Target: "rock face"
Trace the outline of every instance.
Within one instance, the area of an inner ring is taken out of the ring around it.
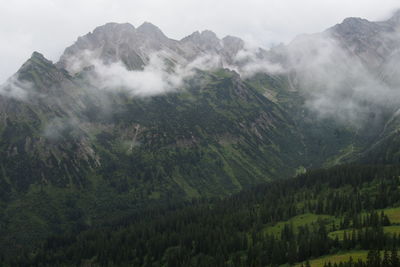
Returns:
[[[356,55],[360,57],[364,64],[370,68],[374,69],[378,68],[388,60],[399,45],[399,40],[398,36],[399,26],[395,17],[383,22],[371,22],[364,19],[356,18],[349,18],[344,20],[343,23],[339,24],[327,31],[341,42],[343,46]]]
[[[146,23],[137,29],[129,23],[124,24],[109,23],[97,28],[91,33],[79,38],[74,45],[67,48],[61,58],[58,66],[65,68],[72,72],[77,72],[86,66],[81,66],[77,69],[73,69],[71,64],[78,59],[85,56],[85,53],[92,53],[91,57],[101,59],[106,63],[110,63],[120,61],[124,62],[127,68],[132,69],[142,69],[148,60],[147,55],[149,51],[161,49],[168,49],[171,45],[169,41],[158,28],[148,23]]]
[[[84,92],[66,71],[58,68],[41,54],[34,52],[32,56],[11,79],[19,81],[18,88],[24,92],[22,99],[0,97],[0,119],[1,149],[0,153],[2,158],[1,165],[5,168],[0,180],[9,179],[9,187],[19,191],[25,191],[29,189],[29,185],[37,183],[54,184],[65,187],[71,180],[75,180],[78,184],[85,181],[88,170],[98,166],[98,158],[94,152],[86,131],[73,121],[78,118],[82,118],[82,112],[86,109],[83,97]],[[25,85],[21,88],[19,84]]]
[[[115,62],[122,61],[128,69],[133,70],[142,69],[149,61],[150,56],[155,53],[160,52],[164,53],[166,57],[174,62],[182,64],[186,64],[199,57],[206,55],[220,56],[220,60],[231,63],[233,62],[238,52],[244,48],[244,43],[240,38],[228,36],[222,40],[218,38],[216,34],[208,30],[200,32],[195,32],[179,41],[171,39],[165,36],[159,28],[150,23],[146,22],[137,28],[128,23],[124,24],[110,23],[96,28],[93,32],[77,39],[76,43],[66,49],[57,65],[68,70],[73,73],[78,72],[89,65],[91,60],[87,60],[86,65],[74,66],[74,62],[78,59],[83,59],[90,54],[90,58],[101,59],[105,64]]]

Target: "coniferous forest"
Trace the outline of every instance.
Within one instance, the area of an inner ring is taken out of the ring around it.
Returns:
[[[49,237],[37,250],[21,252],[18,257],[8,258],[4,254],[2,260],[12,266],[211,266],[274,266],[289,265],[310,266],[310,262],[323,256],[336,255],[344,252],[365,251],[367,257],[356,259],[350,257],[342,262],[327,260],[323,266],[400,266],[397,251],[400,246],[399,223],[398,219],[400,202],[400,166],[344,165],[329,169],[314,170],[290,179],[277,181],[257,186],[225,199],[201,200],[178,204],[170,203],[164,207],[138,213],[133,216],[112,224],[68,234]],[[386,211],[395,210],[389,216]]]

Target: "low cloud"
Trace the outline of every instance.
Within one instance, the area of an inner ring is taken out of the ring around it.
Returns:
[[[262,72],[270,74],[281,74],[285,72],[285,71],[282,65],[278,63],[272,63],[269,59],[262,55],[264,51],[260,49],[255,50],[241,50],[236,56],[235,61],[238,66],[241,66],[237,70],[243,78],[249,78],[253,76],[258,73],[262,73]]]
[[[97,57],[94,52],[85,51],[77,57],[69,59],[67,69],[72,73],[77,73],[87,69],[87,78],[90,84],[98,89],[111,91],[120,90],[126,91],[133,97],[147,97],[166,93],[174,91],[182,87],[185,79],[193,75],[196,69],[203,70],[208,70],[217,68],[222,66],[220,58],[214,55],[206,55],[196,58],[195,60],[185,64],[177,64],[171,56],[165,52],[158,52],[150,54],[148,62],[142,70],[128,70],[124,64],[120,61],[111,63],[105,63]]]
[[[349,50],[344,48],[333,38],[327,34],[317,35],[303,36],[298,38],[287,47],[288,60],[288,70],[296,73],[294,83],[299,91],[303,93],[306,97],[306,106],[323,118],[335,118],[341,121],[351,123],[355,125],[362,125],[372,118],[376,118],[380,116],[380,112],[400,102],[400,92],[383,81],[377,73],[378,70],[372,70],[365,65],[360,58]]]
[[[142,97],[147,96],[151,96],[166,93],[180,86],[182,82],[182,78],[174,73],[167,71],[167,67],[162,58],[157,55],[152,55],[148,65],[142,70],[134,71],[130,71],[120,62],[105,65],[101,61],[97,60],[93,62],[94,70],[94,74],[91,78],[91,84],[98,88],[106,90],[114,90],[118,88],[126,90],[133,96],[138,96]]]
[[[76,138],[82,135],[82,131],[80,130],[79,125],[80,123],[78,119],[71,117],[65,117],[63,118],[59,117],[55,117],[47,123],[43,131],[42,135],[47,139],[51,141],[58,141],[62,138]]]
[[[286,46],[282,45],[268,51],[262,49],[255,46],[248,46],[237,53],[232,64],[223,66],[238,72],[242,78],[247,79],[258,73],[263,73],[275,75],[285,75],[291,79],[292,90],[297,90],[305,97],[305,107],[323,119],[330,118],[346,124],[350,124],[356,127],[361,127],[372,121],[377,122],[388,112],[392,112],[398,108],[400,100],[400,49],[391,48],[390,54],[382,64],[368,54],[360,54],[354,51],[355,47],[347,47],[341,43],[329,33],[326,32],[322,34],[303,35],[296,38],[293,42]],[[400,44],[400,34],[396,33],[382,34],[381,38],[387,41],[391,46],[396,47]]]
[[[244,48],[238,51],[233,57],[230,64],[224,62],[223,65],[224,68],[230,69],[238,73],[241,77],[245,79],[250,78],[255,75],[259,73],[276,74],[281,74],[285,73],[285,70],[280,62],[273,62],[268,56],[268,52],[262,48],[256,43],[252,41],[246,41],[244,44]]]
[[[18,77],[14,76],[10,78],[4,83],[5,84],[0,85],[0,95],[7,97],[18,99],[23,101],[27,99],[28,95],[28,93],[33,90],[31,90],[32,86],[33,85],[29,82],[19,80]]]

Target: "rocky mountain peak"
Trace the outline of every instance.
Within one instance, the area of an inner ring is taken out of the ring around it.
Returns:
[[[98,27],[91,32],[83,36],[78,38],[74,44],[67,48],[66,48],[57,65],[62,68],[68,69],[68,61],[72,58],[78,58],[86,51],[96,51],[101,59],[108,61],[112,61],[116,59],[116,55],[120,47],[127,43],[130,43],[132,38],[136,35],[136,30],[134,26],[128,23],[116,23],[112,22]]]
[[[190,44],[198,48],[203,51],[209,51],[216,52],[221,50],[222,48],[221,40],[219,39],[215,33],[209,30],[205,30],[201,32],[197,31],[186,37],[181,40],[182,43],[186,44]]]
[[[93,32],[93,34],[103,34],[115,32],[128,31],[134,31],[135,29],[135,28],[132,24],[128,23],[119,23],[111,22],[95,28]]]
[[[164,34],[158,27],[153,24],[149,22],[144,22],[142,25],[137,28],[137,32],[151,38],[160,39],[167,39],[167,38]]]
[[[36,51],[34,51],[31,56],[31,59],[34,59],[47,60],[44,56],[44,55]]]
[[[206,30],[202,31],[200,35],[203,40],[213,41],[218,40],[219,42],[219,39],[215,33],[209,30]]]
[[[245,44],[243,40],[237,37],[231,36],[227,36],[222,39],[222,44],[224,52],[225,53],[227,57],[226,59],[228,63],[232,64],[234,60],[234,59],[240,50],[243,50],[245,46]]]
[[[234,36],[230,36],[228,35],[222,39],[223,46],[227,48],[229,47],[230,48],[239,49],[243,49],[245,44],[243,40],[239,38]]]
[[[342,35],[352,35],[356,34],[362,36],[369,35],[372,33],[377,31],[379,27],[380,26],[373,22],[371,22],[365,19],[352,17],[353,18],[347,18],[340,24],[335,25],[332,30]]]
[[[28,70],[33,68],[37,68],[46,69],[54,67],[53,62],[45,58],[43,54],[40,53],[35,51],[36,52],[33,52],[31,56],[22,66],[19,71],[20,73]]]
[[[220,40],[215,33],[209,30],[205,30],[201,32],[200,31],[196,31],[192,33],[192,34],[186,37],[181,40],[183,42],[190,42],[200,44],[198,43],[207,44],[214,43],[218,43],[221,41]]]
[[[195,44],[200,42],[201,40],[201,35],[199,31],[196,31],[191,34],[181,39],[180,42],[184,44]]]
[[[28,82],[29,86],[24,87],[25,91],[36,92],[47,95],[53,95],[63,91],[67,86],[70,82],[69,80],[71,77],[65,69],[59,68],[51,61],[45,58],[41,53],[37,52],[33,52],[32,56],[25,62],[14,76],[18,81],[23,83]]]
[[[348,17],[343,20],[342,25],[346,25],[353,26],[360,25],[364,23],[368,23],[369,21],[365,19],[358,17]]]
[[[396,11],[395,11],[392,16],[388,21],[389,23],[396,24],[396,25],[400,24],[400,9]]]
[[[78,38],[76,44],[80,46],[95,46],[101,44],[108,43],[106,42],[112,43],[116,43],[125,40],[136,33],[136,30],[134,26],[128,23],[108,23],[104,25],[97,27],[93,32],[86,35],[82,37]]]

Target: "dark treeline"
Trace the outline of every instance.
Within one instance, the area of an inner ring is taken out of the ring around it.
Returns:
[[[270,265],[274,266],[286,263],[292,264],[296,262],[307,261],[305,260],[340,251],[355,249],[364,249],[397,247],[400,243],[400,238],[396,235],[392,235],[384,234],[382,226],[370,227],[356,231],[342,240],[329,238],[327,225],[323,221],[319,221],[315,224],[310,226],[300,226],[296,231],[288,223],[283,229],[281,235],[277,237],[272,235],[253,235],[251,241],[256,245],[248,247],[247,262],[241,266],[263,266]]]
[[[290,264],[333,253],[343,250],[360,249],[388,249],[400,246],[400,238],[396,235],[384,234],[383,227],[392,224],[386,215],[375,210],[400,205],[400,166],[376,166],[346,165],[324,170],[315,170],[291,179],[272,182],[247,190],[223,200],[199,201],[177,207],[172,205],[161,212],[147,212],[134,220],[126,219],[115,224],[84,231],[78,234],[68,234],[50,237],[36,250],[22,253],[17,257],[9,258],[3,255],[3,262],[12,266],[74,266],[87,264],[93,266],[277,266],[286,263]],[[339,223],[323,220],[296,228],[288,223],[279,235],[266,233],[265,228],[298,215],[307,213],[331,215],[341,219]],[[343,239],[329,237],[328,233],[337,230],[351,228],[351,231],[345,231]]]
[[[397,250],[398,249],[394,248],[390,251],[384,249],[383,254],[378,250],[371,250],[368,252],[367,259],[364,261],[360,259],[356,261],[351,258],[346,262],[335,263],[333,264],[330,262],[324,264],[324,267],[400,267],[400,261]]]

